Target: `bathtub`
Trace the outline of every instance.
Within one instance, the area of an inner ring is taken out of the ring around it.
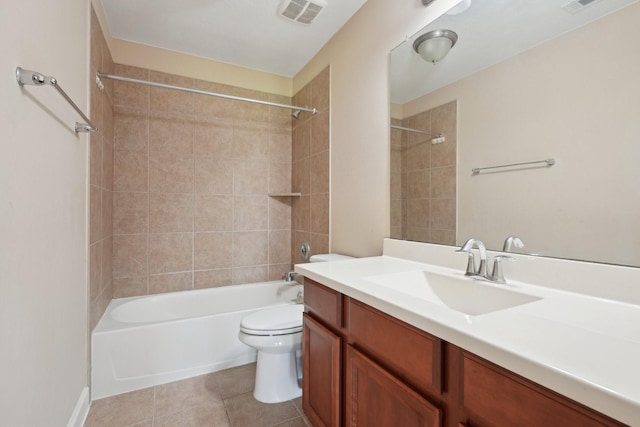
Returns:
[[[244,316],[260,309],[277,305],[294,303],[302,290],[302,286],[293,286],[283,281],[268,282],[127,298],[113,299],[92,333],[92,378],[91,387],[93,400],[249,363],[256,361],[256,351],[238,340],[239,323]]]

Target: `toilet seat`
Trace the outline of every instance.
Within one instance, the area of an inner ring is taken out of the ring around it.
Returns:
[[[301,304],[291,304],[287,305],[282,305],[258,311],[243,318],[240,325],[240,331],[248,335],[269,336],[285,335],[298,333],[302,331],[302,314],[305,307]]]

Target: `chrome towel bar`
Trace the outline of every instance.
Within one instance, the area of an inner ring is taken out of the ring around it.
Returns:
[[[82,132],[96,132],[98,129],[92,124],[90,120],[73,101],[59,85],[57,81],[54,77],[46,76],[40,73],[33,71],[24,69],[21,67],[16,67],[16,80],[20,86],[27,85],[41,86],[46,85],[52,85],[74,109],[80,116],[84,119],[85,123],[75,122],[74,129],[75,133]]]
[[[504,168],[522,166],[545,163],[548,167],[552,166],[557,162],[552,158],[541,160],[528,162],[516,163],[510,164],[485,167],[476,168],[472,169],[472,174],[475,175],[479,174],[483,170],[495,169],[500,168]]]

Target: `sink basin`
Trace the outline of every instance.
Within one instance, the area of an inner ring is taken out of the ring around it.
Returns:
[[[408,272],[371,276],[364,278],[369,281],[439,305],[443,305],[456,311],[470,315],[479,315],[494,312],[536,301],[542,298],[499,287],[505,285],[495,285],[463,276],[453,276],[418,270]]]

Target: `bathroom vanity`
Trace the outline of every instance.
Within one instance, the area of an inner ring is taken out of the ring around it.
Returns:
[[[497,426],[619,426],[640,424],[639,378],[635,364],[640,354],[638,339],[640,309],[637,305],[559,289],[528,285],[507,278],[506,286],[531,298],[518,300],[492,293],[488,302],[481,296],[457,306],[459,295],[427,291],[431,273],[452,276],[456,281],[462,272],[445,265],[443,248],[425,244],[385,242],[385,256],[330,263],[297,265],[295,270],[305,275],[303,409],[314,426],[439,426],[447,427]],[[407,244],[413,256],[439,262],[432,264],[399,258]],[[529,260],[540,267],[540,260],[518,259],[525,271]],[[422,284],[416,272],[426,272],[429,279]],[[455,256],[450,264],[459,263],[464,270],[464,260]],[[567,316],[555,317],[554,306]],[[397,244],[403,245],[399,250],[386,250]]]

